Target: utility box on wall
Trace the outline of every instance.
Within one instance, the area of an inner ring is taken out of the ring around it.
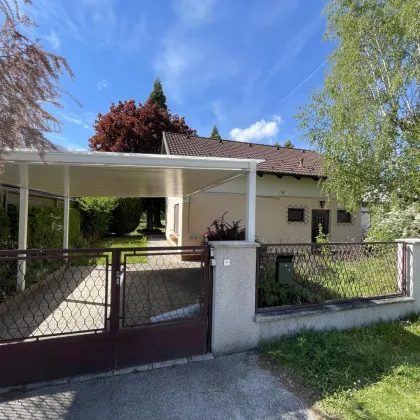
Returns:
[[[293,255],[278,255],[276,258],[276,282],[280,284],[293,284]]]

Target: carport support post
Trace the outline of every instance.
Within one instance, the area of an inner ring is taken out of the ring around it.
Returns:
[[[28,165],[20,165],[20,193],[19,216],[19,227],[18,248],[21,250],[27,250],[27,241],[28,219]],[[17,284],[17,291],[25,291],[26,260],[27,259],[23,259],[18,261]],[[19,258],[20,257],[26,258],[26,254],[19,254]]]
[[[246,205],[246,240],[253,242],[255,241],[255,232],[256,210],[256,162],[249,162],[249,172],[247,176],[247,182]]]
[[[63,249],[68,249],[69,245],[69,218],[70,208],[69,185],[69,178],[68,167],[65,167],[64,170],[65,171],[64,176],[64,211],[63,234]]]

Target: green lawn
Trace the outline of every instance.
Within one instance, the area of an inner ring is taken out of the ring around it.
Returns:
[[[147,247],[147,237],[140,235],[133,236],[115,237],[107,237],[103,238],[96,243],[93,248],[126,248]],[[100,257],[98,258],[77,258],[72,261],[72,265],[101,265],[105,263],[105,259]],[[126,260],[127,264],[142,263],[147,262],[147,256],[129,256]],[[131,251],[126,251],[122,253],[121,263],[124,263],[124,255],[130,255]],[[112,261],[112,252],[103,253],[109,256],[109,265]]]
[[[126,236],[124,237],[111,237],[103,238],[100,242],[97,247],[100,248],[126,248],[147,247],[147,236]],[[147,262],[147,257],[143,256],[132,256],[126,258],[126,262],[130,264],[135,263],[143,263]],[[122,253],[122,262],[124,262],[124,255],[128,255],[130,254],[129,250]],[[107,253],[110,257],[110,262],[112,262],[111,252]]]
[[[315,392],[318,407],[324,412],[334,418],[355,419],[393,419],[416,420],[420,418],[420,318],[414,316],[409,319],[392,323],[382,323],[369,327],[359,328],[344,332],[320,332],[308,331],[300,335],[285,338],[275,343],[263,344],[261,348],[263,355],[269,358],[275,365],[288,373],[293,382],[303,386]]]

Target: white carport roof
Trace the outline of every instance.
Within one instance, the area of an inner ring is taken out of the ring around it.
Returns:
[[[4,171],[0,175],[0,183],[22,187],[59,195],[74,197],[92,196],[149,197],[187,196],[221,183],[247,172],[260,160],[236,159],[143,154],[99,152],[47,152],[43,161],[35,151],[13,151],[5,155]]]
[[[132,197],[150,197],[187,196],[219,184],[248,172],[248,183],[246,207],[246,234],[248,240],[255,240],[256,167],[258,160],[158,155],[90,152],[47,152],[43,161],[35,151],[14,151],[6,154],[3,171],[0,175],[0,183],[12,185],[20,187],[19,232],[19,249],[23,250],[27,249],[28,217],[28,190],[32,189],[64,196],[63,248],[68,249],[69,223],[69,197],[109,196]],[[19,260],[17,284],[18,290],[25,290],[26,259]]]

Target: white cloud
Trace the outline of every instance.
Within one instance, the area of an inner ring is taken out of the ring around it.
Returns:
[[[235,128],[230,131],[230,135],[232,139],[237,141],[244,142],[260,141],[264,139],[271,139],[277,135],[282,120],[280,116],[276,115],[272,117],[273,121],[267,122],[263,119],[253,124],[247,128],[242,129],[240,128]]]
[[[82,116],[76,115],[71,113],[69,114],[64,114],[60,112],[59,115],[61,117],[65,120],[76,125],[78,125],[84,128],[84,129],[88,129],[93,130],[92,126],[93,124],[91,115],[93,114],[89,112],[87,112]]]
[[[108,83],[107,80],[103,79],[105,80],[98,81],[96,85],[98,90],[106,89],[108,87]]]
[[[314,33],[324,21],[321,18],[317,16],[299,31],[286,45],[283,49],[283,53],[281,57],[276,61],[269,72],[267,77],[268,79],[272,77],[277,74],[282,67],[298,56],[302,52],[306,45],[313,37]]]
[[[198,87],[202,92],[211,86],[238,73],[239,67],[236,59],[225,52],[207,44],[205,49],[202,43],[188,32],[184,34],[180,34],[175,31],[169,33],[162,41],[162,47],[155,63],[156,72],[161,78],[165,92],[174,100],[181,103],[188,92],[193,91]]]
[[[160,41],[161,47],[157,49],[154,66],[157,74],[161,77],[165,92],[174,102],[183,103],[188,94],[199,89],[203,92],[212,86],[237,74],[240,68],[237,62],[237,57],[226,51],[203,34],[203,27],[215,19],[215,6],[218,0],[172,0],[174,15],[173,21],[169,23],[168,30],[164,32]]]
[[[223,112],[223,107],[221,101],[215,101],[211,102],[211,109],[217,121],[218,122],[222,122],[226,120],[226,116],[224,110]]]
[[[176,0],[173,4],[174,10],[183,24],[189,26],[198,26],[211,18],[213,8],[217,0]]]
[[[51,29],[50,34],[43,37],[44,38],[50,43],[52,48],[57,50],[60,49],[61,44],[60,39],[57,34],[53,29]]]
[[[118,2],[114,0],[79,0],[77,7],[73,7],[73,2],[52,0],[37,0],[27,13],[35,19],[40,26],[49,25],[57,37],[69,37],[82,43],[107,48],[117,48],[124,54],[130,54],[142,47],[144,39],[148,39],[148,33],[146,25],[147,21],[145,14],[140,10],[137,16],[129,16],[121,17],[118,12],[117,7]],[[55,42],[51,35],[46,39],[51,38],[50,42]]]
[[[87,149],[86,148],[70,141],[66,138],[60,135],[52,133],[48,133],[50,134],[47,134],[47,138],[52,142],[59,146],[60,146],[67,150],[74,151],[84,151]]]

